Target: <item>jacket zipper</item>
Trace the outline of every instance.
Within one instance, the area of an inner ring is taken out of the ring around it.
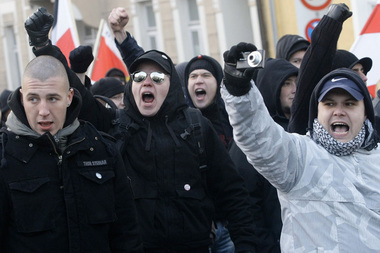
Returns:
[[[63,189],[64,188],[63,183],[62,168],[63,158],[63,154],[60,154],[57,149],[56,146],[55,142],[53,141],[49,135],[47,136],[52,145],[54,149],[55,154],[57,155],[58,161],[57,163],[59,172],[60,188],[61,189]],[[65,149],[66,149],[69,147],[81,142],[85,140],[85,137],[83,137],[83,138],[75,142],[68,145],[67,145]]]

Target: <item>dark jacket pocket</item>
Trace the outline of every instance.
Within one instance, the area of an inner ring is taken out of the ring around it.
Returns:
[[[83,169],[79,170],[80,175],[82,175],[82,182],[81,187],[83,194],[83,201],[86,208],[87,217],[90,224],[97,224],[114,222],[116,219],[114,185],[115,172],[111,169],[97,168],[92,167],[91,169]]]
[[[18,232],[27,233],[46,231],[55,228],[54,211],[55,202],[52,195],[53,187],[48,177],[43,177],[13,182],[9,183],[13,208]]]
[[[205,192],[203,188],[193,189],[192,189],[190,185],[187,184],[186,183],[182,189],[181,188],[177,189],[177,194],[178,192],[179,197],[184,198],[190,198],[192,199],[203,200],[206,196]]]

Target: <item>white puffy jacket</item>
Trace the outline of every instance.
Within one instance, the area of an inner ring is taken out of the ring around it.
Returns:
[[[269,181],[278,189],[282,212],[283,228],[281,236],[281,246],[282,252],[380,252],[380,149],[375,149],[368,151],[362,149],[348,156],[337,157],[329,153],[321,146],[317,144],[308,136],[288,133],[273,121],[268,112],[261,96],[254,84],[249,93],[243,96],[237,97],[230,95],[223,85],[221,91],[233,129],[235,141],[247,156],[249,162]]]

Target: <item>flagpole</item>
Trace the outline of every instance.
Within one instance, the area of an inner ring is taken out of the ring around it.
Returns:
[[[93,48],[93,52],[94,60],[91,64],[88,69],[87,75],[91,78],[94,65],[98,55],[99,47],[101,39],[103,28],[105,21],[104,19],[101,19],[100,22],[96,38],[95,43]]]

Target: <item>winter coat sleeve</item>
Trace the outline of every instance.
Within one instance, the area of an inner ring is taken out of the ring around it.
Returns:
[[[132,35],[128,32],[127,33],[128,37],[120,44],[115,40],[116,45],[120,52],[122,56],[123,60],[129,70],[129,68],[134,60],[144,53],[144,49],[137,44],[137,42]]]
[[[287,192],[291,190],[298,182],[300,176],[303,172],[304,160],[298,158],[304,155],[303,148],[305,148],[305,143],[300,143],[300,137],[307,137],[287,133],[281,126],[275,123],[269,114],[262,97],[257,87],[254,84],[248,94],[240,97],[236,97],[228,93],[224,85],[221,90],[222,96],[226,104],[226,108],[230,118],[230,122],[234,130],[234,140],[247,157],[249,162],[253,165],[258,172],[262,175],[274,186],[280,191]]]
[[[308,125],[309,109],[309,104],[312,92],[314,88],[318,83],[322,77],[331,71],[332,63],[335,55],[337,44],[342,28],[342,23],[335,20],[325,15],[321,20],[314,30],[311,36],[311,43],[306,52],[301,65],[297,82],[297,90],[291,108],[291,116],[288,127],[288,132],[292,132],[302,134],[306,134]]]
[[[142,247],[142,242],[140,234],[140,229],[137,220],[137,216],[136,209],[129,177],[127,175],[125,166],[130,166],[129,164],[125,164],[118,151],[115,174],[115,196],[117,220],[112,226],[110,234],[110,247],[113,253],[124,253],[128,252],[132,253],[143,252]]]
[[[37,50],[34,49],[33,51],[36,56],[45,55],[49,55],[54,57],[61,61],[65,67],[67,72],[71,87],[75,88],[80,92],[82,99],[82,105],[80,113],[78,118],[89,122],[93,124],[97,129],[104,132],[108,132],[111,127],[111,123],[115,116],[115,112],[105,107],[93,97],[92,93],[85,87],[77,76],[69,67],[66,59],[58,47],[54,46],[49,42],[49,45]]]
[[[209,126],[206,133],[206,148],[208,169],[207,172],[207,181],[208,189],[213,196],[215,207],[218,212],[223,213],[227,219],[228,223],[227,227],[230,233],[231,238],[235,245],[235,252],[256,252],[255,244],[256,240],[254,232],[254,225],[249,202],[249,196],[242,179],[238,174],[234,167],[233,163],[222,141],[217,135],[209,120],[207,120]],[[203,126],[208,124],[203,124]]]

